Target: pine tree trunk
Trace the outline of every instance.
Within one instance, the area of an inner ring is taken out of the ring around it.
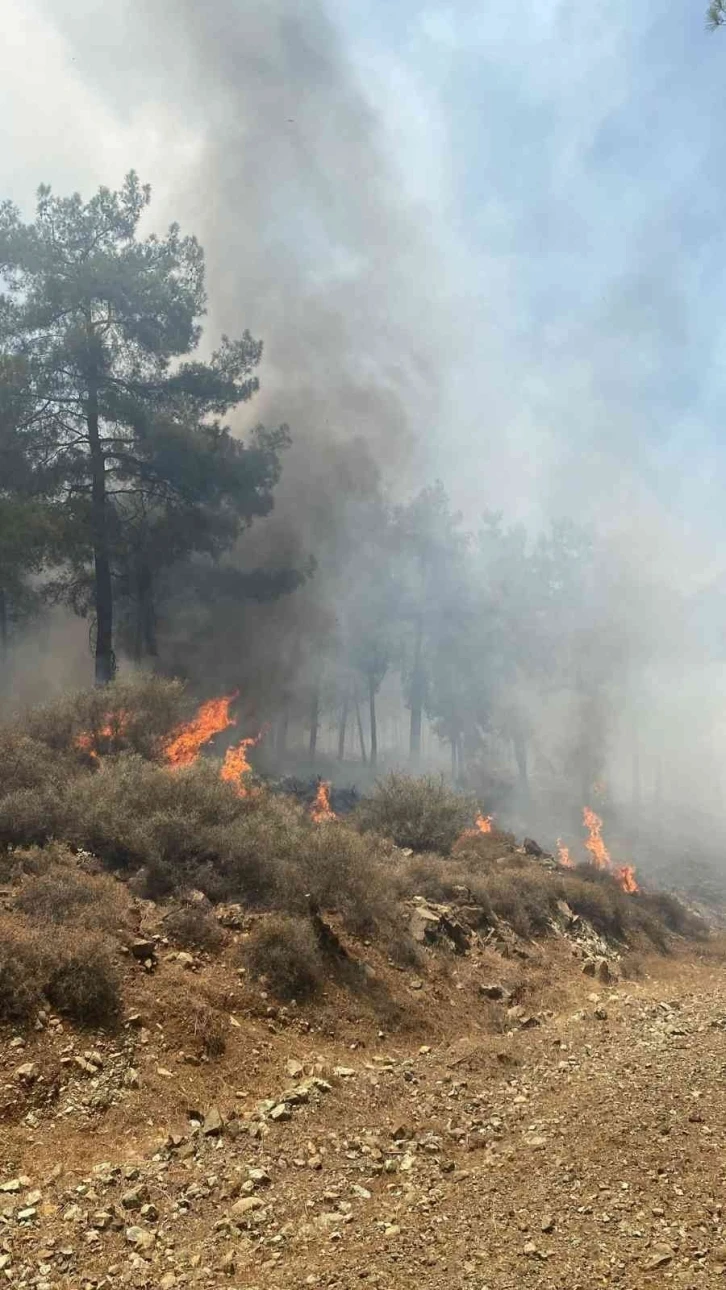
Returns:
[[[338,761],[343,762],[344,758],[346,733],[349,704],[349,695],[346,691],[341,711],[338,734]]]
[[[371,673],[368,677],[370,732],[370,763],[373,768],[377,765],[378,741],[376,710],[376,695],[374,679]]]
[[[105,460],[100,441],[99,423],[98,391],[96,385],[91,383],[88,396],[87,419],[92,481],[91,500],[91,523],[94,558],[94,584],[96,619],[95,678],[96,685],[104,685],[112,681],[115,671],[115,661],[113,649],[113,594],[108,532],[105,469]]]
[[[361,757],[363,765],[367,765],[367,758],[364,735],[359,706],[357,699],[355,703],[355,708],[357,727],[359,738]]]
[[[151,570],[146,559],[142,556],[140,560],[138,572],[138,585],[139,605],[142,633],[142,647],[144,655],[149,658],[154,659],[158,658],[158,648],[153,580]]]

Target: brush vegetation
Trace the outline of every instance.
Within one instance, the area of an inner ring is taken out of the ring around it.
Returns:
[[[482,927],[504,920],[522,937],[546,936],[565,904],[607,938],[667,948],[670,934],[698,936],[703,927],[677,900],[663,893],[626,896],[611,877],[590,867],[552,872],[517,851],[509,833],[472,834],[476,804],[436,779],[389,775],[349,819],[315,824],[307,807],[252,780],[245,795],[219,778],[219,762],[203,757],[192,766],[171,771],[161,756],[164,738],[190,706],[178,684],[146,679],[64,699],[0,730],[3,775],[0,792],[0,877],[12,884],[13,909],[0,923],[0,1019],[12,1022],[31,1015],[42,1001],[84,1025],[111,1024],[119,1009],[118,933],[128,918],[130,892],[170,903],[163,928],[172,944],[216,953],[226,940],[209,906],[227,900],[277,916],[257,929],[245,959],[252,975],[266,978],[273,992],[298,999],[314,994],[323,967],[308,915],[311,903],[336,915],[350,934],[378,937],[389,948],[405,940],[401,902],[414,895],[477,907]],[[98,734],[93,757],[83,736],[90,729]]]

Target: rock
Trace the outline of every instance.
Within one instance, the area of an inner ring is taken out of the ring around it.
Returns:
[[[148,1189],[144,1183],[139,1183],[138,1185],[124,1193],[121,1198],[121,1204],[125,1210],[136,1210],[141,1208],[143,1204],[147,1201],[149,1196]]]
[[[255,1167],[248,1170],[248,1175],[249,1181],[258,1187],[266,1187],[271,1185],[271,1178],[268,1172],[264,1168]]]
[[[292,1113],[290,1107],[285,1102],[277,1104],[270,1112],[269,1117],[274,1122],[280,1122],[289,1121],[292,1117]]]
[[[221,926],[231,930],[240,930],[244,928],[245,924],[245,913],[244,908],[239,904],[232,903],[218,906],[215,912],[217,919]]]
[[[536,857],[543,857],[547,854],[536,841],[530,838],[525,838],[523,842],[523,849],[526,855]]]
[[[138,938],[131,943],[130,952],[133,957],[142,963],[154,959],[156,954],[156,944],[152,939],[142,938]]]
[[[543,1217],[541,1224],[541,1231],[546,1234],[554,1231],[555,1225],[555,1217],[549,1214]]]
[[[176,1275],[172,1272],[166,1272],[159,1281],[159,1286],[160,1290],[174,1290],[178,1283]]]
[[[586,976],[594,978],[597,974],[598,966],[597,960],[593,959],[587,959],[583,965],[582,972]]]
[[[128,1244],[132,1245],[136,1249],[142,1252],[148,1251],[152,1248],[156,1238],[154,1233],[147,1229],[136,1226],[132,1226],[126,1229],[125,1237]]]
[[[602,984],[615,984],[619,980],[617,973],[615,973],[606,959],[602,957],[597,964],[597,977]]]
[[[122,1081],[124,1087],[128,1089],[138,1089],[140,1086],[139,1072],[133,1068],[128,1068],[124,1073]]]
[[[286,1072],[292,1079],[300,1079],[304,1074],[304,1067],[302,1063],[293,1059],[289,1059],[286,1063]]]
[[[342,1066],[337,1066],[333,1069],[333,1073],[336,1077],[346,1079],[354,1078],[357,1073],[355,1069]]]
[[[478,988],[480,995],[492,1001],[503,1001],[507,996],[507,992],[501,984],[480,984]]]
[[[247,1196],[236,1201],[233,1205],[230,1211],[230,1216],[234,1219],[243,1218],[255,1211],[260,1210],[263,1206],[262,1200],[255,1196]]]
[[[608,1021],[608,1012],[604,1007],[600,1006],[595,1009],[594,1015],[597,1020],[604,1021]]]
[[[671,1247],[663,1244],[657,1244],[652,1248],[643,1265],[643,1270],[649,1272],[666,1266],[673,1260],[673,1251]]]
[[[218,1136],[223,1132],[224,1126],[224,1120],[218,1107],[213,1106],[206,1113],[202,1126],[202,1132],[204,1136]]]
[[[38,1077],[38,1069],[36,1064],[32,1062],[28,1062],[18,1067],[15,1072],[15,1078],[23,1083],[28,1084],[35,1082]]]
[[[196,965],[196,961],[193,955],[185,951],[179,951],[176,956],[176,962],[186,970],[192,970]]]

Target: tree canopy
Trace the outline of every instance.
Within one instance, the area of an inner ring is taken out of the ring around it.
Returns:
[[[67,539],[64,566],[54,585],[78,609],[95,615],[95,678],[102,684],[115,674],[114,611],[118,598],[134,594],[142,608],[159,567],[195,549],[214,553],[232,544],[245,524],[269,511],[280,467],[279,454],[289,441],[286,427],[270,432],[259,427],[246,445],[233,437],[222,418],[257,392],[262,345],[246,331],[237,341],[224,336],[208,362],[195,357],[206,305],[203,252],[197,240],[172,224],[165,236],[139,236],[139,222],[150,201],[150,190],[131,172],[117,193],[103,187],[86,203],[77,195],[59,199],[46,186],[39,189],[35,221],[25,224],[11,202],[0,205],[0,273],[5,289],[0,299],[0,451],[20,489],[63,503]]]

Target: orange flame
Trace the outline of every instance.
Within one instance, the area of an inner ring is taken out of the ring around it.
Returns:
[[[235,719],[229,716],[229,706],[237,696],[236,692],[231,695],[209,700],[200,707],[194,719],[190,722],[179,727],[171,735],[164,748],[164,755],[168,763],[174,768],[189,766],[197,760],[202,747],[220,732],[235,724]]]
[[[485,817],[480,812],[476,817],[474,830],[470,831],[474,834],[490,834],[492,831],[492,826],[493,816],[490,815]]]
[[[602,820],[588,807],[583,807],[583,821],[589,833],[585,845],[591,856],[591,862],[597,869],[611,869],[611,859],[602,837]]]
[[[636,894],[640,889],[635,876],[635,868],[631,865],[625,864],[614,869],[614,877],[624,891],[629,894]]]
[[[130,713],[121,710],[114,713],[106,713],[104,720],[104,724],[98,729],[94,731],[82,731],[74,738],[74,745],[76,749],[86,754],[95,761],[99,761],[100,757],[97,745],[100,740],[111,740],[124,734],[130,720]]]
[[[258,744],[262,736],[262,730],[258,735],[243,739],[238,745],[230,747],[227,751],[220,772],[220,778],[224,781],[237,786],[237,792],[240,797],[246,797],[249,791],[242,781],[245,776],[251,773],[252,769],[247,756],[247,751]]]
[[[318,785],[315,799],[311,807],[311,816],[315,823],[320,823],[336,820],[337,816],[330,806],[330,794],[331,784],[321,780]]]
[[[585,845],[591,856],[591,863],[597,868],[611,872],[616,881],[625,893],[634,894],[638,892],[639,888],[635,875],[635,868],[631,865],[624,865],[613,867],[610,855],[602,837],[602,820],[590,808],[586,807],[583,810],[583,821],[589,833]]]
[[[563,868],[571,869],[575,867],[574,862],[571,857],[569,848],[558,838],[556,843],[557,849],[557,856],[558,862]]]

